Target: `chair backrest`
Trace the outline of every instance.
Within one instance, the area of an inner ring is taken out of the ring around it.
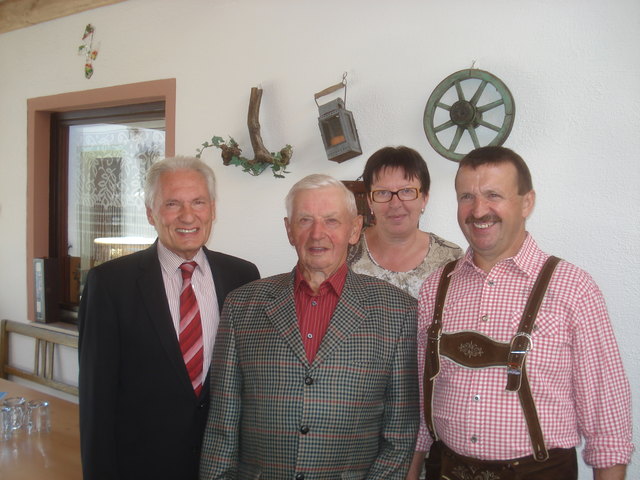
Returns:
[[[74,395],[78,395],[78,387],[54,379],[53,375],[56,346],[61,345],[76,349],[78,348],[78,336],[76,332],[69,332],[59,331],[29,323],[24,323],[3,319],[0,324],[0,378],[6,378],[10,375],[26,379],[39,384]],[[13,334],[35,338],[33,369],[29,370],[10,364],[10,338]]]

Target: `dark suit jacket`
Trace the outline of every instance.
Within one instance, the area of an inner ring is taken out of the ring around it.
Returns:
[[[419,417],[416,360],[416,300],[387,282],[349,271],[342,294],[317,354],[310,365],[301,338],[295,309],[292,274],[279,275],[254,282],[235,291],[227,298],[218,331],[211,373],[212,403],[203,442],[200,479],[251,479],[272,480],[294,479],[303,474],[305,480],[332,479],[404,480],[413,455]]]
[[[107,479],[181,479],[192,479],[197,477],[201,439],[209,404],[209,390],[207,381],[199,398],[195,397],[182,356],[169,309],[155,244],[146,250],[102,264],[89,272],[82,297],[79,315],[79,355],[80,363],[79,384],[81,448],[84,480]],[[220,307],[231,290],[260,277],[254,264],[238,258],[204,249],[210,263]]]

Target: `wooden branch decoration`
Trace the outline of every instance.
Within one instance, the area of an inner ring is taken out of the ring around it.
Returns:
[[[221,154],[224,165],[232,165],[242,166],[244,171],[256,176],[270,166],[275,177],[282,179],[287,172],[286,167],[290,161],[292,154],[292,145],[287,145],[276,153],[269,152],[264,145],[260,132],[259,113],[263,90],[253,86],[251,90],[247,119],[249,134],[254,153],[254,159],[249,159],[240,156],[242,151],[236,141],[230,137],[229,142],[225,142],[221,137],[214,136],[210,142],[204,142],[196,155],[199,159],[205,148],[216,147],[222,150]]]

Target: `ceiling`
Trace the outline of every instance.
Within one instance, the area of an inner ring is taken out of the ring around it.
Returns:
[[[58,18],[103,6],[121,2],[126,0],[0,0],[0,34],[26,27]]]

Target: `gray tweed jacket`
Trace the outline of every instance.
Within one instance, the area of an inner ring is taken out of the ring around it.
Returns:
[[[342,294],[319,350],[312,364],[308,362],[299,331],[294,302],[293,273],[279,275],[253,282],[232,292],[225,302],[211,369],[211,407],[203,441],[200,479],[254,479],[271,480],[294,479],[404,479],[413,454],[419,418],[416,359],[416,299],[384,281],[349,271]]]

